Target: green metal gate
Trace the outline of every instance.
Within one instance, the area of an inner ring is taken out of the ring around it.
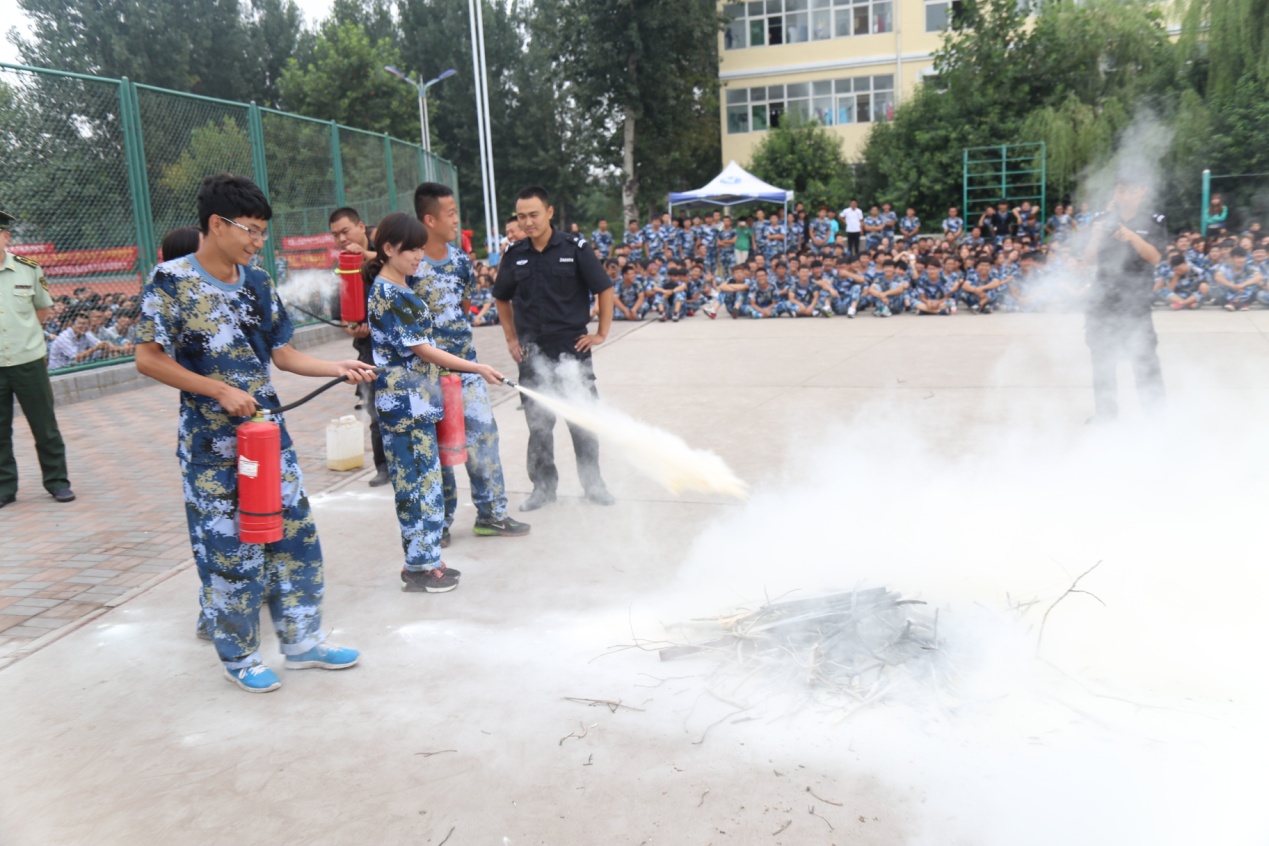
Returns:
[[[963,152],[963,200],[962,215],[966,221],[972,220],[987,203],[994,204],[1002,200],[1008,201],[1012,206],[1025,200],[1038,204],[1037,214],[1042,221],[1047,211],[1046,197],[1047,169],[1046,146],[1044,142],[965,148]]]

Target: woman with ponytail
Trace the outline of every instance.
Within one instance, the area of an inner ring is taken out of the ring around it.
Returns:
[[[502,375],[489,366],[471,362],[438,349],[431,338],[432,324],[429,309],[412,291],[406,279],[419,266],[427,238],[426,228],[415,218],[398,212],[386,216],[376,227],[377,255],[363,264],[362,273],[370,292],[367,308],[375,364],[385,369],[377,377],[375,398],[402,537],[405,565],[401,575],[405,591],[446,592],[457,588],[459,572],[444,566],[440,554],[444,515],[442,480],[435,426],[442,416],[440,369],[478,373],[491,384],[500,383]]]

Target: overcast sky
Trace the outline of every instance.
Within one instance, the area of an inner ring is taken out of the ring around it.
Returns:
[[[0,38],[0,62],[15,63],[19,61],[17,49],[9,41],[7,37],[10,28],[15,28],[24,35],[29,33],[29,23],[19,7],[17,0],[0,0],[0,19],[3,23],[3,38]],[[308,25],[323,18],[328,14],[333,0],[296,0]]]

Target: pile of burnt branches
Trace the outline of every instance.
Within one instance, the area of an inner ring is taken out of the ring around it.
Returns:
[[[927,612],[925,604],[880,587],[769,601],[754,609],[741,608],[719,617],[693,619],[682,627],[693,634],[690,643],[664,646],[658,650],[663,662],[692,656],[712,659],[718,663],[710,678],[711,692],[727,701],[750,700],[757,691],[802,689],[822,704],[844,711],[843,717],[859,709],[911,691],[917,685],[936,696],[950,684],[951,669],[940,646],[937,611]]]

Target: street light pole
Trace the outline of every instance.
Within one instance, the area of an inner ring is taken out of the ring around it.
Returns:
[[[434,85],[456,74],[456,69],[447,69],[435,78],[424,83],[419,73],[412,79],[393,66],[384,66],[385,70],[407,83],[415,87],[418,93],[420,125],[422,148],[425,152],[431,153],[429,118],[426,99],[428,90]]]

